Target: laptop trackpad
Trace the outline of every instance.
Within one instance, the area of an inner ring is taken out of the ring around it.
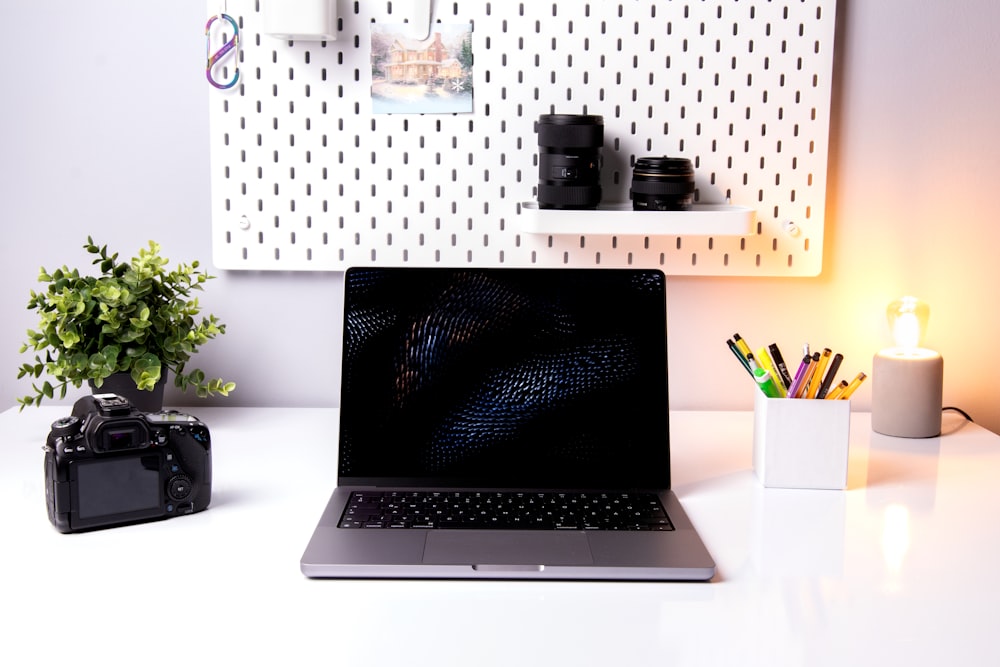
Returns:
[[[523,532],[460,530],[430,531],[426,538],[423,563],[440,565],[505,566],[545,566],[590,565],[593,561],[587,536],[578,532],[565,533],[556,531]]]

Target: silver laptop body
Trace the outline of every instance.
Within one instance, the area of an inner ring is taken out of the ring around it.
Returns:
[[[671,489],[666,354],[665,278],[661,271],[643,269],[358,267],[345,272],[343,351],[337,485],[301,559],[301,571],[310,578],[479,578],[707,581],[715,575],[715,564]],[[370,498],[381,495],[382,507],[394,508],[414,497],[444,496],[489,503],[495,498],[521,505],[577,497],[627,502],[651,495],[659,500],[668,525],[606,528],[585,522],[456,526],[430,515],[409,524],[386,515],[395,509],[368,510]]]

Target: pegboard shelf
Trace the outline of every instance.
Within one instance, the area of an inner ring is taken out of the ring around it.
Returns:
[[[370,264],[514,266],[656,266],[672,275],[813,277],[822,271],[836,0],[584,0],[579,2],[471,0],[432,3],[431,34],[457,26],[471,26],[473,107],[462,113],[385,112],[374,104],[373,26],[403,25],[409,3],[378,0],[338,2],[337,39],[322,42],[278,40],[265,34],[260,0],[227,0],[227,13],[238,20],[241,49],[225,61],[220,75],[228,80],[238,56],[239,84],[225,91],[206,85],[210,115],[213,262],[218,269],[330,271]],[[641,156],[666,155],[691,159],[696,173],[695,204],[710,207],[735,202],[754,210],[731,210],[724,216],[691,214],[662,223],[656,213],[601,212],[559,220],[522,204],[536,200],[538,179],[536,119],[550,113],[602,114],[604,120],[601,186],[605,202],[627,202],[633,165]],[[206,3],[210,15],[219,11],[217,0]]]
[[[601,205],[595,210],[567,210],[539,209],[537,202],[522,202],[520,219],[523,232],[533,234],[575,234],[579,235],[598,234],[653,236],[684,235],[738,236],[750,233],[754,224],[755,212],[752,208],[727,205],[697,204],[687,211],[633,211],[631,204],[615,204]]]

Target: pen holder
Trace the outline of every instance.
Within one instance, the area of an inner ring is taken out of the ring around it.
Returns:
[[[850,400],[839,400],[768,398],[757,390],[755,397],[753,452],[753,464],[756,475],[765,487],[774,488],[822,489],[845,489],[847,484],[850,414]]]

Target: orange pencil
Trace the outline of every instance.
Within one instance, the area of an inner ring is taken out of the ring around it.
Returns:
[[[829,400],[834,400],[838,399],[843,392],[848,386],[848,384],[846,381],[842,380],[838,385],[828,392],[826,399]]]
[[[857,389],[867,376],[864,372],[859,372],[857,376],[853,379],[846,389],[840,394],[839,399],[842,400],[847,400],[856,389]]]
[[[815,399],[823,380],[823,374],[832,354],[832,350],[828,348],[824,348],[818,361],[816,369],[812,376],[805,396],[810,399]]]

